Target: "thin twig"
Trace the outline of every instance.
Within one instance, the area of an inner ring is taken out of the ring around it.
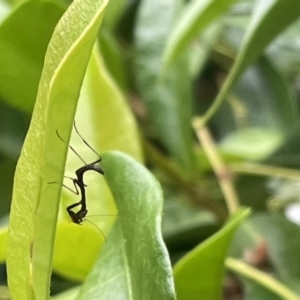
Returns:
[[[233,163],[229,165],[230,170],[233,172],[243,174],[259,175],[264,176],[272,176],[290,179],[294,179],[299,180],[300,176],[300,172],[297,170],[292,169],[266,165],[255,163],[251,163],[245,162],[247,163]]]
[[[232,178],[232,174],[228,168],[227,168],[219,154],[216,146],[213,140],[207,127],[202,126],[201,120],[195,119],[193,123],[194,128],[197,136],[210,162],[219,182],[221,188],[230,214],[232,214],[238,209],[239,205],[238,197],[234,187]]]

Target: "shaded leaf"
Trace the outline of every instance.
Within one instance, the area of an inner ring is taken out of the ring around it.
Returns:
[[[263,159],[267,157],[279,146],[282,141],[282,135],[276,130],[269,130],[265,128],[261,127],[249,127],[249,128],[238,130],[227,136],[222,142],[220,146],[222,152],[232,155],[239,155],[245,159],[254,160],[258,160]]]
[[[43,66],[46,49],[56,24],[63,13],[64,9],[59,5],[53,2],[39,1],[31,1],[25,3],[16,9],[3,23],[0,28],[0,98],[10,105],[25,111],[31,113],[33,108],[38,88],[38,85]]]
[[[164,63],[166,68],[173,60],[181,54],[192,40],[194,38],[208,25],[221,15],[226,13],[226,12],[236,0],[225,0],[217,1],[213,0],[199,1],[195,0],[189,2],[185,7],[170,36],[164,53]]]
[[[206,211],[196,210],[194,206],[189,203],[185,196],[177,191],[175,191],[174,195],[168,195],[168,193],[164,193],[165,198],[162,226],[163,236],[169,252],[172,258],[177,254],[191,249],[220,229],[220,225],[216,224],[216,220],[212,214]]]
[[[272,216],[265,214],[257,214],[252,219],[256,227],[263,235],[267,242],[268,253],[272,262],[278,273],[283,278],[296,277],[300,278],[300,267],[298,263],[300,258],[300,246],[299,242],[300,236],[300,227],[296,224],[292,223],[283,216]]]
[[[74,299],[78,293],[79,287],[75,287],[75,288],[70,289],[66,291],[54,296],[55,297],[51,297],[51,299],[56,300],[74,300]]]
[[[256,283],[249,280],[243,280],[245,291],[245,300],[282,300],[282,298],[275,294],[271,292],[267,289]]]
[[[226,137],[236,129],[242,132],[235,132],[234,135],[246,133],[248,131],[257,131],[256,137],[258,134],[258,130],[269,131],[275,143],[269,145],[269,151],[274,151],[274,146],[276,146],[276,140],[282,142],[283,135],[289,132],[297,122],[297,105],[295,97],[291,91],[291,87],[285,80],[282,75],[266,57],[261,57],[255,65],[251,66],[239,79],[227,101],[220,109],[213,119],[214,125],[218,127],[218,133]],[[261,144],[266,146],[268,141],[265,137],[260,143],[256,142],[249,137],[248,141],[259,148]],[[234,119],[234,124],[230,124]]]
[[[6,160],[5,163],[0,163],[0,170],[1,168],[0,177],[0,184],[1,198],[0,217],[2,217],[8,214],[9,212],[11,201],[12,192],[13,184],[13,179],[14,173],[16,166],[16,162],[11,160]]]
[[[214,102],[203,118],[204,123],[208,121],[218,109],[223,102],[227,94],[241,74],[249,65],[256,61],[261,54],[271,41],[289,25],[299,17],[300,13],[300,2],[296,0],[281,1],[271,0],[271,1],[257,2],[253,12],[252,18],[248,27],[243,43],[233,66]]]
[[[101,53],[104,59],[106,67],[113,78],[117,83],[120,88],[124,91],[127,89],[127,80],[124,65],[122,54],[122,50],[119,45],[117,41],[110,31],[104,28],[102,28],[99,39],[100,40],[99,44],[101,45]]]
[[[160,1],[144,0],[139,7],[135,32],[136,49],[136,78],[138,87],[146,106],[155,130],[155,134],[159,137],[160,141],[190,175],[195,171],[195,159],[192,144],[192,132],[190,123],[192,112],[192,105],[191,84],[189,74],[188,58],[186,54],[181,56],[167,73],[161,79],[162,63],[162,57],[164,48],[176,18],[182,5],[182,1],[174,0]]]
[[[282,145],[275,151],[275,153],[266,160],[266,163],[285,167],[296,168],[298,169],[300,165],[300,158],[299,154],[300,148],[300,133],[299,135],[300,129],[300,124],[298,121],[295,127],[286,135]]]
[[[121,15],[123,14],[125,9],[128,4],[129,1],[127,0],[113,0],[115,1],[110,1],[107,7],[105,15],[103,21],[103,27],[112,30],[116,27],[117,24],[120,19]]]

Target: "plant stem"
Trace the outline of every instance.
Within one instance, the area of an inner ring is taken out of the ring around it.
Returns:
[[[145,149],[147,153],[147,157],[165,173],[167,174],[169,178],[185,192],[190,198],[194,205],[203,207],[212,212],[217,218],[220,223],[223,223],[227,220],[228,214],[225,208],[216,201],[209,196],[204,190],[197,187],[186,179],[183,172],[177,165],[176,167],[150,143],[145,141],[144,143]]]
[[[291,169],[272,166],[262,165],[264,164],[250,163],[234,163],[229,165],[230,170],[236,173],[247,174],[257,175],[268,176],[273,176],[286,178],[291,179],[299,179],[300,177],[300,172],[296,170]]]
[[[238,209],[239,205],[237,194],[233,185],[232,175],[230,171],[226,166],[222,160],[217,150],[217,148],[207,128],[202,126],[201,120],[195,119],[193,123],[193,126],[196,132],[196,134],[208,158],[217,177],[225,199],[230,214],[232,214]]]
[[[269,275],[239,260],[231,258],[227,258],[225,262],[226,267],[230,270],[244,277],[254,281],[277,295],[283,299],[288,300],[300,300],[300,297],[287,287],[286,286]]]

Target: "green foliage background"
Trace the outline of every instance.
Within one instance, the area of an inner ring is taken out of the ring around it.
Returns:
[[[299,164],[299,120],[298,95],[300,3],[296,0],[275,1],[197,0],[76,0],[71,3],[64,1],[8,1],[0,0],[0,212],[2,228],[0,234],[1,283],[0,296],[4,299],[131,299],[248,299],[300,299]],[[82,163],[68,147],[69,142],[85,161],[92,162],[96,156],[72,130],[74,119],[81,134],[101,155],[105,177],[90,171],[85,178],[89,211],[86,222],[79,226],[69,222],[66,206],[79,201],[79,197],[62,188],[62,184],[72,186],[70,178]],[[66,142],[57,139],[56,129]]]

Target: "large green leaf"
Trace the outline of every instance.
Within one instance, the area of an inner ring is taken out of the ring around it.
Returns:
[[[167,251],[163,242],[161,232],[161,220],[163,203],[162,192],[158,183],[149,171],[128,156],[118,152],[110,152],[103,155],[103,167],[105,171],[105,177],[111,189],[115,199],[119,216],[113,231],[98,261],[86,281],[76,299],[161,299],[175,299],[175,294],[171,267]]]
[[[89,63],[81,91],[76,116],[76,124],[81,134],[99,153],[109,150],[120,150],[132,156],[142,162],[142,155],[135,121],[124,98],[109,75],[96,48],[93,52]],[[54,270],[60,274],[76,280],[83,280],[89,272],[96,258],[94,253],[98,253],[104,241],[98,232],[98,238],[95,238],[95,232],[85,223],[83,227],[89,227],[84,229],[75,224],[68,226],[63,222],[58,227],[54,260]],[[93,172],[85,175],[85,181],[88,186],[87,193],[88,215],[99,215],[95,218],[89,219],[107,235],[114,221],[114,217],[101,217],[101,215],[115,215],[115,207],[112,196],[102,176]],[[95,154],[79,139],[75,132],[70,143],[83,158],[89,162],[96,160]],[[73,176],[75,170],[81,167],[82,163],[71,150],[68,156],[66,175]],[[76,195],[64,190],[61,208],[63,219],[67,219],[66,209],[67,205],[78,201]],[[64,242],[64,235],[68,235],[69,243]],[[83,258],[81,252],[87,253]],[[82,239],[86,239],[86,243],[82,243]],[[69,187],[70,182],[64,181]],[[77,251],[73,252],[75,247]]]
[[[225,13],[236,0],[209,0],[201,1],[195,0],[189,2],[184,9],[178,21],[168,40],[164,55],[164,61],[165,67],[172,63],[176,57],[178,57],[185,49],[191,41],[194,38],[208,25],[221,15]]]
[[[54,2],[42,1],[31,1],[25,3],[16,9],[3,23],[0,28],[0,98],[4,101],[13,106],[31,113],[33,108],[38,86],[39,79],[41,75],[46,49],[55,26],[63,13],[64,9]]]
[[[67,153],[67,145],[61,142],[55,134],[55,130],[59,130],[68,142],[70,135],[81,84],[87,64],[103,15],[104,9],[108,1],[85,1],[79,0],[72,3],[58,24],[48,47],[32,120],[16,170],[10,219],[7,262],[10,290],[13,299],[48,299],[53,248],[61,185],[51,185],[47,183],[54,180],[62,182],[64,163]]]
[[[289,25],[299,17],[300,13],[300,2],[296,0],[289,0],[285,1],[277,0],[273,0],[269,1],[257,1],[253,13],[252,18],[247,30],[243,43],[233,66],[213,104],[203,117],[203,122],[207,122],[216,112],[223,102],[227,94],[235,83],[243,71],[259,57],[271,41]]]
[[[249,215],[250,211],[249,209],[245,209],[236,213],[221,230],[190,252],[177,263],[174,268],[175,283],[178,300],[182,299],[187,300],[201,299],[212,300],[221,299],[222,283],[224,271],[224,262],[226,255],[234,234],[241,222]]]
[[[176,159],[187,172],[193,173],[196,165],[192,146],[192,133],[190,123],[192,113],[191,110],[192,106],[191,83],[189,73],[188,56],[183,54],[161,79],[160,77],[162,69],[162,57],[164,48],[182,4],[180,0],[168,0],[164,1],[158,0],[143,0],[139,7],[135,31],[136,51],[136,78],[138,87],[145,103],[156,133],[161,142]]]

